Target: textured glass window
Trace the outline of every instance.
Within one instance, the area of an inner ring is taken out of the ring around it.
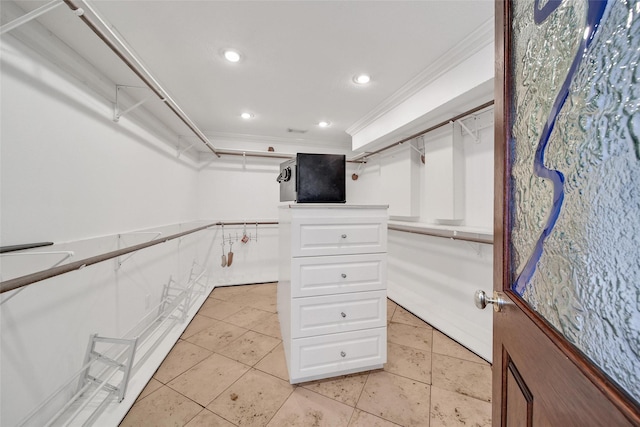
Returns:
[[[514,2],[512,45],[511,106],[514,113],[509,144],[514,157],[511,171],[513,204],[510,208],[513,290],[636,400],[640,399],[640,2],[628,0],[592,1],[582,0],[547,1],[518,0]]]

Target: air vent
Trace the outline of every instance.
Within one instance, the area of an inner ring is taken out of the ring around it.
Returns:
[[[292,133],[303,134],[307,132],[309,130],[305,130],[289,128],[288,127],[287,132]]]

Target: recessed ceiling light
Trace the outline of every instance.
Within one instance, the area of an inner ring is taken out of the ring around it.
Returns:
[[[242,118],[246,120],[253,118],[255,116],[251,113],[245,112],[244,111],[241,115]]]
[[[231,62],[235,63],[240,61],[241,57],[240,53],[234,50],[228,49],[223,52],[225,59],[226,59],[230,62]]]
[[[354,82],[358,84],[366,84],[370,82],[371,78],[368,74],[361,74],[354,76]]]
[[[320,121],[318,124],[319,127],[324,127],[322,128],[330,126],[330,122],[326,121]]]

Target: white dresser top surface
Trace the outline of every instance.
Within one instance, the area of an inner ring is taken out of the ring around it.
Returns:
[[[279,206],[280,209],[315,209],[319,208],[336,209],[340,208],[357,209],[387,209],[389,205],[367,205],[357,204],[335,203],[306,203],[286,202],[282,202]]]

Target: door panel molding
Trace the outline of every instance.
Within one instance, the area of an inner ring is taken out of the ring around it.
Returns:
[[[506,416],[503,417],[503,427],[516,425],[529,427],[533,425],[533,396],[519,372],[517,368],[504,349],[503,356],[503,360],[507,361],[506,368],[503,372],[503,377],[506,378],[505,385],[503,392],[503,401],[507,403],[505,408]]]

